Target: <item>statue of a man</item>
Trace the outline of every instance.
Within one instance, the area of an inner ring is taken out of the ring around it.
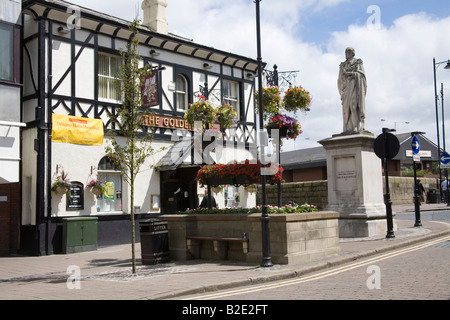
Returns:
[[[338,87],[341,99],[343,110],[343,133],[356,133],[364,130],[365,112],[365,99],[367,86],[365,74],[363,66],[363,60],[355,58],[355,50],[352,48],[347,48],[345,52],[346,60],[340,64],[340,68],[338,82]]]

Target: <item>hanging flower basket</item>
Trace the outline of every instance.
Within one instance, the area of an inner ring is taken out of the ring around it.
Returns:
[[[235,109],[229,104],[226,104],[222,106],[214,109],[215,115],[214,113],[215,121],[215,122],[219,124],[221,132],[225,132],[226,129],[229,129],[233,127],[237,122],[237,113]]]
[[[214,193],[217,194],[221,192],[222,190],[223,192],[223,187],[221,186],[214,186],[211,188]]]
[[[255,193],[257,190],[256,185],[252,184],[250,185],[245,187],[245,190],[249,193]]]
[[[197,172],[197,180],[201,186],[209,185],[214,186],[224,185],[247,186],[253,184],[260,183],[261,179],[261,170],[263,167],[266,171],[267,179],[270,183],[276,183],[281,180],[281,175],[283,171],[282,167],[273,166],[262,167],[261,163],[252,163],[251,165],[248,159],[244,163],[224,164],[205,165]]]
[[[67,194],[70,190],[70,185],[59,185],[55,187],[52,187],[52,190],[58,195],[62,195]]]
[[[298,135],[302,133],[301,127],[299,122],[295,119],[286,115],[277,114],[271,118],[267,126],[269,132],[274,129],[279,129],[279,137],[282,138],[292,139],[296,139]]]
[[[263,100],[263,107],[264,117],[270,116],[275,114],[278,113],[279,107],[281,103],[280,89],[276,86],[268,86],[270,87],[263,88],[263,94],[262,92]],[[257,106],[259,106],[259,92],[257,91],[256,90],[255,95]],[[257,111],[260,108],[256,108]]]
[[[281,127],[276,123],[272,123],[269,125],[267,125],[267,129],[270,136],[272,137],[273,135],[272,130],[279,130],[279,138],[286,138],[287,136],[288,127],[283,125]]]
[[[205,129],[207,124],[211,128],[215,120],[214,115],[214,109],[209,101],[206,100],[204,96],[199,96],[200,100],[191,104],[190,105],[188,110],[185,114],[184,117],[191,127],[194,127],[195,120],[202,122],[203,129],[204,127]]]
[[[86,188],[90,188],[91,192],[97,197],[103,194],[105,190],[105,187],[101,181],[95,180],[91,180],[86,186]]]
[[[304,111],[309,111],[309,106],[312,100],[309,92],[305,90],[301,87],[295,87],[297,86],[292,87],[290,86],[288,90],[284,92],[286,93],[283,98],[284,109],[289,112],[295,112],[299,110]]]
[[[69,181],[67,173],[65,173],[63,169],[60,174],[57,176],[56,180],[52,185],[52,186],[51,190],[57,194],[57,195],[61,195],[69,193],[71,188],[71,185]]]

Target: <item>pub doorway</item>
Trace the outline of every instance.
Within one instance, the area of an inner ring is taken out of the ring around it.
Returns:
[[[161,179],[161,192],[162,196],[161,211],[162,214],[173,214],[177,212],[183,212],[189,209],[197,208],[199,204],[198,201],[196,175],[201,166],[179,166],[178,168],[166,171],[161,171],[160,177]]]

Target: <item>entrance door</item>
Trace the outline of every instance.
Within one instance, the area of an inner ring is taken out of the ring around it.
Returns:
[[[198,208],[197,185],[197,181],[195,180],[199,167],[190,167],[186,168],[178,168],[175,170],[161,172],[162,200],[161,214],[170,214],[178,212],[183,212],[189,209]]]
[[[0,256],[15,253],[19,249],[20,207],[20,187],[19,183],[12,183],[8,184],[0,184]]]

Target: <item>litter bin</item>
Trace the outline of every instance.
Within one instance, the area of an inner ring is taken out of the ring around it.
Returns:
[[[427,193],[427,203],[440,203],[440,194],[437,189],[429,189],[429,191]]]
[[[152,265],[160,263],[169,262],[169,254],[168,231],[168,225],[167,221],[160,220],[155,218],[146,220],[139,223],[140,232],[141,254],[142,260],[142,264],[147,265]]]

